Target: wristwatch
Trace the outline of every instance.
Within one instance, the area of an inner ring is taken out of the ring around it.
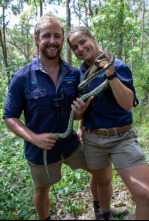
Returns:
[[[114,68],[114,73],[112,75],[108,76],[105,77],[109,80],[113,80],[111,79],[117,78],[116,70]]]

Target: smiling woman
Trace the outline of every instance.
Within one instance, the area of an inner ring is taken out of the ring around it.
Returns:
[[[98,53],[99,47],[95,38],[91,32],[82,26],[83,27],[79,27],[80,32],[77,32],[75,28],[69,32],[68,37],[67,39],[69,43],[71,48],[75,54],[78,58],[78,59],[82,60],[86,60],[89,66],[90,66],[90,62],[92,64],[96,58],[99,54]],[[94,41],[90,41],[91,37],[93,40]],[[80,33],[81,31],[81,35]]]

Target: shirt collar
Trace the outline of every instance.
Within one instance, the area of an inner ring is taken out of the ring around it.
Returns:
[[[65,62],[60,58],[60,67],[58,79],[57,86],[56,85],[57,91],[60,86],[63,80],[63,79],[67,72],[67,67],[65,66],[67,66]],[[39,59],[39,56],[38,58],[38,66],[37,70],[39,70],[43,73],[47,74],[48,75],[47,71],[45,70],[42,64]]]
[[[39,67],[40,71],[46,74],[48,74],[46,70],[44,68],[41,62],[40,61],[39,59]]]
[[[47,74],[48,74],[46,70],[44,68],[42,64],[39,59],[39,57],[34,58],[36,59],[36,65],[35,70],[39,70],[44,73]],[[67,69],[64,61],[60,58],[60,70],[59,77],[60,75],[60,74],[64,77],[67,72]]]

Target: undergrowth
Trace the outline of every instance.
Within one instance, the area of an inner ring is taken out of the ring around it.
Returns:
[[[38,220],[32,198],[34,190],[29,168],[24,155],[24,144],[23,140],[13,135],[6,130],[3,137],[1,137],[0,148],[0,200],[0,220]],[[85,206],[88,200],[92,201],[92,199],[87,199],[86,194],[90,192],[89,188],[89,184],[90,176],[88,172],[81,170],[72,171],[69,167],[64,165],[62,168],[62,178],[60,182],[55,185],[54,184],[56,193],[59,203],[58,209],[64,210],[66,212],[72,213],[76,216],[85,210]],[[114,194],[112,202],[116,206],[121,206],[120,203],[127,204],[129,207],[130,211],[134,212],[135,205],[129,193],[124,195],[122,191],[126,188],[120,177],[119,177],[117,173],[113,168],[113,180]],[[149,142],[148,143],[149,138],[148,129],[144,123],[142,126],[137,129],[139,135],[140,143],[142,147],[145,151],[147,160],[149,160],[148,146]],[[56,211],[56,198],[52,187],[49,195],[51,202],[51,208],[53,215]],[[75,130],[77,127],[78,123],[75,123]],[[128,205],[127,203],[131,203]]]

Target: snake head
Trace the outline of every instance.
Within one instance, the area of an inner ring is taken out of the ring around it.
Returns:
[[[105,58],[107,57],[103,54],[100,54],[96,59],[94,63],[97,67],[105,68],[105,65],[109,62],[104,61],[100,63],[97,61]],[[110,65],[112,65],[114,63],[115,59],[115,57],[113,53],[107,53],[108,57],[109,55],[110,61]]]
[[[104,59],[102,58],[106,58],[104,54],[100,54],[95,60],[94,64],[98,67],[100,67],[100,65],[98,61],[99,60]]]

